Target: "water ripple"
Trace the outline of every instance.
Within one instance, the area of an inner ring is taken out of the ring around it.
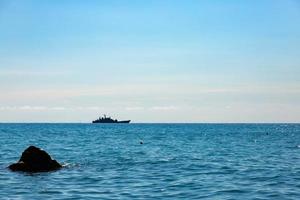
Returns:
[[[140,124],[118,125],[70,124],[0,124],[0,196],[9,199],[299,199],[300,163],[299,155],[300,133],[300,124]],[[17,161],[22,151],[28,146],[33,144],[42,147],[63,164],[63,169],[55,172],[34,174],[26,173],[14,173],[5,168],[11,163]],[[144,143],[140,144],[141,139]]]

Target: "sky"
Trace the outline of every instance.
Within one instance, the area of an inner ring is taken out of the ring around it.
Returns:
[[[239,122],[243,123],[252,122],[270,123],[275,122],[300,122],[300,0],[294,0],[174,0],[150,0],[146,1],[132,0],[104,0],[98,1],[84,0],[80,1],[74,0],[19,0],[0,0],[0,122],[90,122],[104,113],[120,120],[130,119],[134,122]]]

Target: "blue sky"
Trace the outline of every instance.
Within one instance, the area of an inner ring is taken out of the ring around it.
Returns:
[[[12,1],[0,0],[0,121],[9,122],[89,122],[101,114],[105,113],[121,119],[131,119],[136,122],[300,122],[300,0],[262,0],[244,1],[240,0],[166,1],[65,1],[61,0],[43,1]]]

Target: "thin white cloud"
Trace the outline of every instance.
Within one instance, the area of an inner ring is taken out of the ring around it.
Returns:
[[[197,85],[191,85],[187,84],[179,86],[177,85],[166,85],[144,84],[136,85],[129,84],[125,85],[115,85],[109,86],[105,85],[101,86],[91,86],[87,87],[83,86],[75,86],[68,88],[64,87],[58,88],[42,88],[44,89],[34,88],[29,91],[24,89],[14,88],[0,87],[0,98],[2,101],[7,103],[12,101],[18,103],[17,99],[28,100],[40,99],[49,100],[53,100],[55,101],[67,98],[87,97],[92,98],[105,97],[116,98],[116,100],[122,98],[126,99],[134,97],[144,98],[148,97],[161,98],[167,98],[171,99],[180,97],[195,98],[200,96],[211,95],[238,94],[242,95],[251,94],[271,94],[278,95],[287,94],[298,95],[300,92],[300,87],[296,86],[274,87],[276,86],[254,86],[256,85],[246,86],[248,85],[232,87],[201,87]]]
[[[0,110],[4,111],[5,110],[10,111],[8,110],[13,110],[32,111],[45,111],[43,110],[52,111],[58,111],[77,110],[81,110],[79,111],[87,110],[98,111],[105,110],[108,108],[96,106],[78,106],[74,107],[56,106],[49,106],[51,107],[43,106],[33,106],[25,105],[23,106],[0,106]],[[125,107],[125,110],[129,111],[148,110],[177,110],[180,108],[177,106],[160,106],[144,107],[138,106],[132,107],[128,106],[130,107]]]
[[[130,111],[134,111],[143,110],[146,108],[139,106],[135,106],[131,107],[126,107],[125,110]]]
[[[75,110],[99,110],[103,109],[101,107],[91,106],[74,107],[56,106],[49,107],[45,106],[33,106],[26,105],[22,106],[0,106],[0,110],[3,111],[12,111],[16,110],[21,111],[58,111]]]
[[[51,107],[50,110],[54,110],[61,111],[66,110],[66,108],[62,106],[59,106],[55,107]]]
[[[66,108],[61,106],[52,107],[40,106],[33,106],[25,105],[23,106],[0,106],[0,110],[4,111],[5,110],[9,111],[14,110],[33,111],[37,111],[50,110],[66,110]]]
[[[15,106],[0,106],[0,110],[3,111],[17,110],[19,110],[19,107]]]
[[[87,106],[89,107],[84,107],[85,110],[100,110],[105,109],[103,107],[95,106]]]
[[[151,110],[159,110],[163,111],[178,110],[179,108],[180,107],[173,106],[154,106],[149,109]]]
[[[44,106],[30,106],[26,105],[28,106],[15,107],[18,109],[23,110],[45,110],[48,108]]]

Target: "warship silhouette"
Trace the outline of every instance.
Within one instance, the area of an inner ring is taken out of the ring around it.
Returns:
[[[94,123],[130,123],[131,120],[118,121],[117,119],[112,119],[111,117],[107,117],[105,114],[103,117],[99,117],[99,118],[91,122]]]

